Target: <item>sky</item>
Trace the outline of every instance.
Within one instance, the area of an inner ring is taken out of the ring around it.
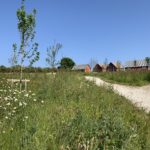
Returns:
[[[36,33],[35,42],[39,42],[40,60],[34,66],[46,67],[47,65],[45,60],[46,58],[46,51],[48,47],[52,45],[54,40],[57,42],[62,43],[63,47],[59,52],[57,59],[59,60],[63,57],[69,57],[73,59],[76,64],[86,64],[90,63],[90,60],[93,59],[99,63],[103,63],[106,57],[109,62],[121,61],[123,63],[129,60],[142,59],[150,55],[150,0],[26,0],[26,4],[25,2],[27,12],[30,13],[33,8],[36,8],[37,12],[36,19]],[[20,9],[21,0],[0,0],[0,65],[10,66],[8,60],[11,56],[12,50],[12,44],[16,42],[19,46],[20,41],[20,37],[19,33],[17,29],[17,21],[16,12],[19,7]]]

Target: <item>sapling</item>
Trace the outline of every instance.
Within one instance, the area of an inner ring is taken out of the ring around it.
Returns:
[[[18,28],[18,32],[19,30],[21,41],[20,39],[20,44],[17,48],[17,44],[15,44],[15,48],[17,52],[18,56],[18,64],[20,67],[20,90],[22,90],[22,86],[23,72],[23,67],[25,62],[26,62],[30,63],[28,65],[30,66],[34,64],[35,62],[39,60],[39,56],[40,54],[38,50],[38,43],[35,43],[34,40],[35,34],[36,18],[36,12],[35,8],[32,12],[33,13],[28,14],[25,9],[25,0],[22,0],[22,2],[21,7],[17,10]]]
[[[54,44],[48,48],[47,49],[47,56],[46,61],[50,68],[53,69],[56,67],[59,63],[56,58],[59,51],[62,47],[62,44],[58,43],[53,42],[55,43]]]

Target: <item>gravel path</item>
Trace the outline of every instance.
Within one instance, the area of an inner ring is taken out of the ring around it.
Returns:
[[[124,96],[125,97],[130,100],[139,107],[143,107],[148,113],[150,110],[150,85],[146,86],[138,87],[122,85],[116,84],[112,84],[104,81],[99,78],[95,77],[86,76],[85,78],[90,81],[94,81],[96,85],[101,86],[109,87],[111,86],[114,90],[114,91],[120,95]]]

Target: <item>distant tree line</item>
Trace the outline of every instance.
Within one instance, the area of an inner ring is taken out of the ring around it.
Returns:
[[[52,68],[54,69],[47,67],[43,67],[45,68],[39,67],[24,67],[23,69],[24,73],[44,73],[51,72],[55,72],[58,70],[56,68]],[[7,67],[3,65],[1,65],[0,68],[0,73],[20,73],[20,66]]]
[[[65,57],[61,59],[60,63],[56,64],[59,66],[47,67],[36,67],[30,66],[22,67],[22,71],[25,73],[37,73],[35,72],[40,73],[54,72],[65,70],[71,70],[75,64],[75,63],[72,59],[68,57]],[[20,73],[20,65],[10,66],[12,67],[7,67],[3,65],[1,65],[0,68],[0,72],[3,73]]]

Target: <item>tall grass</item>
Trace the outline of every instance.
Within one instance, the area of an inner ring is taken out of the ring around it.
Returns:
[[[37,102],[29,104],[26,110],[27,119],[23,122],[22,113],[18,113],[13,119],[8,122],[6,121],[0,136],[0,149],[5,150],[44,150],[114,150],[145,150],[149,149],[150,143],[150,126],[149,115],[144,112],[144,110],[139,110],[123,97],[117,95],[110,89],[104,89],[84,80],[80,74],[64,73],[58,73],[56,76],[43,74],[32,74],[31,78],[32,81],[29,85],[29,90],[32,90],[36,95]],[[45,103],[41,103],[42,100]]]
[[[150,84],[150,72],[146,71],[127,71],[123,72],[111,72],[97,73],[93,73],[92,75],[101,77],[102,78],[107,81],[114,83],[120,83],[129,85],[140,86],[148,84]]]

